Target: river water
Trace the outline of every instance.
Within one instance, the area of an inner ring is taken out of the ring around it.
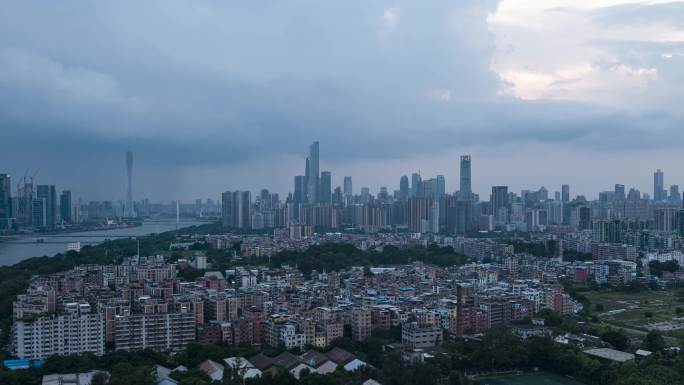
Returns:
[[[177,226],[176,222],[144,222],[141,226],[128,228],[69,233],[61,233],[57,238],[49,235],[39,235],[21,236],[6,240],[0,240],[0,265],[11,265],[29,258],[39,256],[53,256],[58,253],[65,253],[68,243],[80,242],[82,246],[98,244],[104,242],[107,238],[118,239],[114,237],[130,236],[134,237],[175,230]],[[204,223],[205,222],[188,222],[184,221],[178,225],[178,228],[187,227]],[[36,243],[37,238],[43,238],[45,243]]]

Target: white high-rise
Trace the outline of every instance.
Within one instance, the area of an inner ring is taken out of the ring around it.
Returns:
[[[52,355],[68,355],[86,353],[92,353],[96,355],[104,355],[105,347],[105,322],[102,314],[91,312],[90,304],[82,303],[66,303],[64,314],[55,314],[38,317],[16,319],[12,328],[12,354],[20,358],[44,359]]]

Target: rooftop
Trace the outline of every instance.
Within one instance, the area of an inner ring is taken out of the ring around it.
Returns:
[[[584,350],[584,353],[592,356],[612,361],[619,362],[625,362],[629,361],[634,360],[635,356],[634,354],[608,348],[595,348],[591,349]]]

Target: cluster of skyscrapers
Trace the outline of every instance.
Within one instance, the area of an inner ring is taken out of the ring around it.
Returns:
[[[137,217],[132,190],[133,153],[129,150],[126,154],[127,182],[127,198],[118,211],[114,203],[107,201],[92,201],[86,204],[75,203],[72,199],[72,191],[64,190],[58,195],[55,185],[38,185],[34,183],[35,175],[28,176],[28,171],[17,183],[14,196],[12,192],[12,181],[9,174],[0,174],[0,231],[24,229],[32,229],[36,231],[51,231],[57,227],[79,223],[90,223],[101,222],[118,217],[129,218]]]
[[[306,158],[305,171],[304,175],[295,176],[294,183],[294,194],[292,198],[294,202],[301,203],[332,203],[332,189],[331,174],[328,170],[320,172],[319,143],[314,141],[309,147],[309,156]],[[351,193],[351,177],[345,177],[344,186],[346,192],[347,188]],[[338,195],[340,190],[338,189]]]
[[[304,175],[295,176],[293,192],[282,202],[277,195],[263,190],[253,203],[248,191],[230,191],[223,194],[223,224],[228,227],[252,229],[298,226],[310,226],[321,229],[353,228],[372,232],[386,230],[404,230],[417,233],[463,234],[467,232],[500,230],[509,231],[541,231],[550,226],[567,226],[581,230],[591,230],[592,221],[616,219],[654,221],[657,211],[665,207],[680,208],[682,199],[677,185],[670,186],[669,193],[664,186],[664,176],[661,170],[655,171],[653,198],[633,188],[626,192],[623,184],[616,184],[614,190],[600,192],[598,200],[589,200],[583,196],[571,197],[569,184],[564,185],[552,195],[545,187],[534,190],[523,190],[518,194],[503,185],[492,186],[489,200],[482,200],[472,189],[472,157],[464,154],[460,160],[459,190],[448,194],[444,175],[426,178],[419,173],[401,176],[398,189],[392,191],[382,186],[374,196],[368,187],[362,187],[359,194],[354,192],[351,176],[344,176],[342,185],[334,188],[330,171],[320,171],[320,150],[318,141],[310,144]]]
[[[0,231],[15,228],[33,228],[39,230],[53,230],[57,224],[68,224],[73,222],[73,209],[71,191],[65,189],[58,197],[55,185],[34,185],[34,178],[25,176],[17,186],[17,193],[15,197],[11,193],[12,189],[11,178],[9,174],[0,174]]]
[[[656,202],[663,202],[680,203],[682,199],[682,195],[680,194],[678,185],[671,185],[669,191],[669,195],[664,183],[664,174],[659,168],[654,174],[654,187],[653,200]]]

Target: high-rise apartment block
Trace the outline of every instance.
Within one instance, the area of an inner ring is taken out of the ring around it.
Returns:
[[[224,227],[243,228],[250,228],[251,224],[251,193],[248,191],[227,191],[222,194],[222,223]]]
[[[195,341],[196,316],[192,311],[179,312],[146,314],[137,314],[115,317],[114,343],[116,351],[138,351],[146,349],[163,352],[177,352],[182,350],[190,343]]]
[[[52,355],[64,355],[90,353],[97,355],[105,354],[105,342],[104,338],[105,326],[103,315],[94,311],[88,303],[67,303],[63,314],[53,314],[49,316],[28,316],[16,320],[13,325],[12,332],[12,353],[19,358],[44,359]]]

